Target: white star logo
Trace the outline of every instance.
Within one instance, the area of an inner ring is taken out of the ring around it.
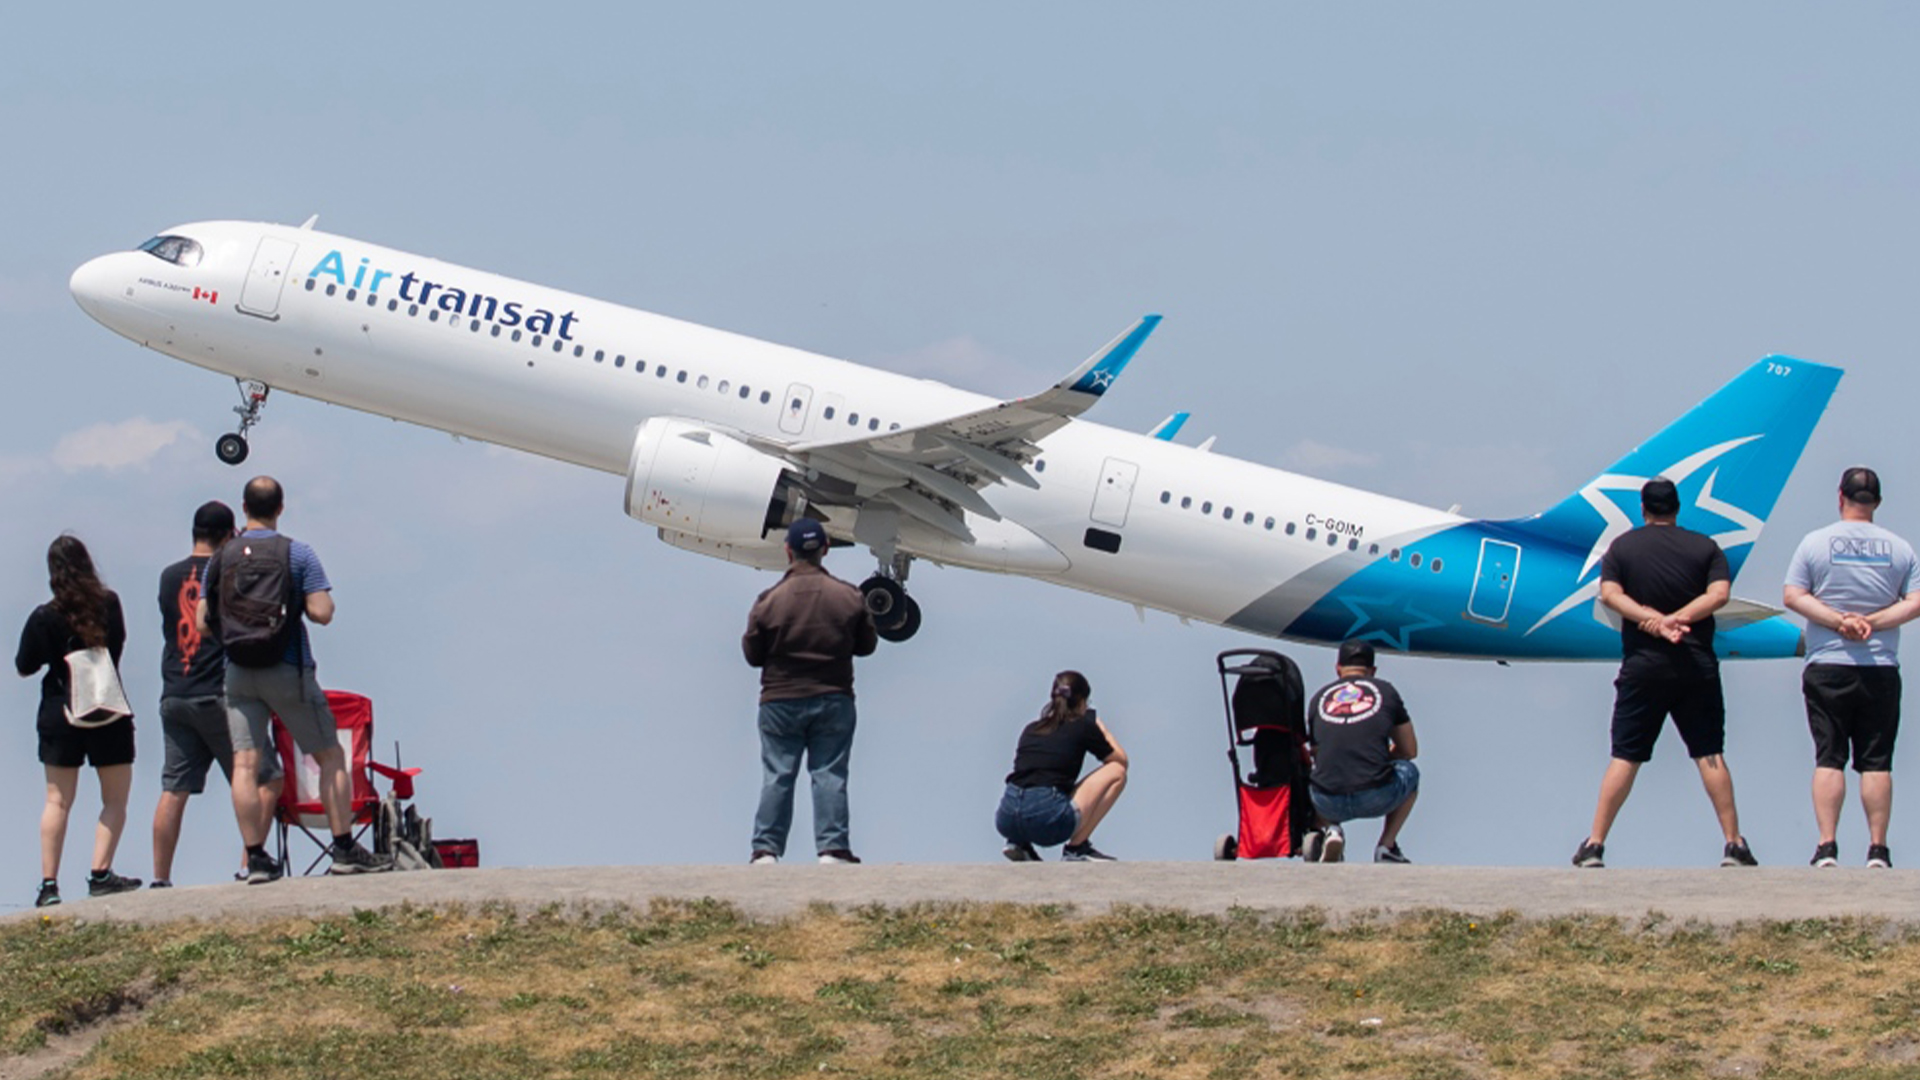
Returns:
[[[1102,369],[1091,373],[1090,380],[1091,385],[1103,390],[1111,386],[1116,376],[1114,370]]]
[[[1605,493],[1637,491],[1653,477],[1609,473],[1594,480],[1578,493],[1601,517],[1604,523],[1577,577],[1584,579],[1593,570],[1616,538],[1635,527],[1619,504]],[[1717,472],[1711,472],[1694,500],[1694,506],[1736,524],[1737,528],[1711,536],[1724,549],[1755,542],[1764,524],[1762,519],[1712,495]],[[1724,442],[1700,451],[1654,474],[1679,484],[1705,466],[1734,449],[1763,437],[1752,435]],[[1529,635],[1572,608],[1599,595],[1599,581],[1597,577],[1574,590],[1526,631]]]

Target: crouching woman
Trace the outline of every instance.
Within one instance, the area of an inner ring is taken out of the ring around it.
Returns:
[[[1125,789],[1129,762],[1125,752],[1088,704],[1091,689],[1083,674],[1065,670],[1054,677],[1050,698],[1040,717],[1023,728],[996,818],[996,828],[1007,841],[1003,854],[1014,862],[1042,861],[1037,848],[1064,843],[1061,861],[1116,861],[1093,847],[1089,838]],[[1081,779],[1080,770],[1089,756],[1101,764]]]

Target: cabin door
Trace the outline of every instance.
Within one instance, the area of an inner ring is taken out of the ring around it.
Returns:
[[[1475,582],[1469,599],[1468,612],[1474,618],[1495,623],[1505,622],[1509,608],[1522,550],[1513,543],[1483,537]]]
[[[277,308],[297,244],[275,236],[264,236],[260,241],[243,287],[238,307],[243,312],[271,320],[278,320]]]
[[[1137,465],[1115,458],[1108,458],[1104,463],[1091,510],[1091,518],[1094,522],[1118,528],[1125,525],[1138,472]]]

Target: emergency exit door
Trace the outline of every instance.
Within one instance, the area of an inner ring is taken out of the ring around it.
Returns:
[[[1504,622],[1507,618],[1521,554],[1520,547],[1512,543],[1483,537],[1475,582],[1469,599],[1468,612],[1472,617],[1494,623]]]
[[[1117,458],[1110,458],[1105,461],[1096,491],[1090,516],[1094,522],[1118,528],[1125,525],[1138,472],[1137,465]]]
[[[238,307],[243,312],[272,320],[278,319],[277,308],[292,258],[297,247],[295,243],[278,237],[266,236],[261,239],[243,287]]]

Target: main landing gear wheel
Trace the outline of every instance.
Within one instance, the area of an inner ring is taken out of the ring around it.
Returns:
[[[215,452],[220,461],[230,466],[236,466],[245,461],[249,453],[249,445],[244,437],[235,433],[228,433],[220,436],[216,441]]]
[[[249,446],[246,436],[251,427],[258,423],[270,389],[267,385],[256,380],[235,379],[243,403],[232,410],[240,417],[239,431],[220,436],[216,441],[216,457],[225,464],[235,466],[245,461],[249,453]]]
[[[907,595],[903,586],[895,579],[881,575],[876,575],[866,580],[860,587],[867,608],[874,620],[879,636],[890,642],[902,642],[912,637],[919,630],[921,615],[917,602]]]

